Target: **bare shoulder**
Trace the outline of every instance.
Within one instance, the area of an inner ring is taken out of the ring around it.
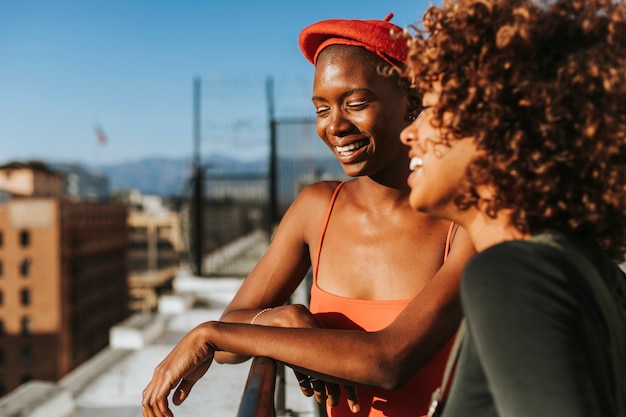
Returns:
[[[454,224],[450,238],[450,243],[449,258],[452,262],[457,261],[465,264],[476,252],[473,242],[471,241],[468,233],[463,227],[457,224]]]
[[[297,206],[299,212],[316,212],[320,210],[322,206],[327,207],[334,192],[341,182],[338,181],[321,181],[309,185],[302,189],[294,202],[294,206]]]
[[[340,181],[321,181],[309,185],[302,189],[293,203],[283,218],[282,223],[293,225],[302,230],[305,241],[310,242],[310,240],[316,236],[323,222],[333,194],[335,190],[339,185]]]
[[[327,200],[334,192],[341,182],[339,181],[321,181],[314,183],[310,184],[303,188],[298,197],[317,199],[320,198]]]

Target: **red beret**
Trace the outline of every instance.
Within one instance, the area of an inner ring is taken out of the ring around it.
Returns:
[[[400,36],[398,39],[392,38],[391,33],[398,33],[404,30],[390,21],[394,13],[390,13],[384,20],[348,20],[336,19],[320,21],[302,30],[299,39],[299,45],[306,59],[315,65],[319,52],[327,46],[335,44],[345,45],[360,46],[376,54],[393,66],[404,66],[407,57],[408,49],[406,40]]]

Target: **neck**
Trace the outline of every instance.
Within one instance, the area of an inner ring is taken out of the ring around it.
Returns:
[[[467,217],[459,222],[467,231],[477,251],[479,252],[484,250],[499,243],[510,240],[523,240],[528,239],[531,235],[522,233],[511,224],[509,215],[504,211],[499,212],[497,218],[490,218],[481,211],[476,210],[473,212],[467,212]]]
[[[403,186],[399,184],[383,183],[377,181],[371,177],[364,176],[355,178],[355,197],[368,207],[373,211],[382,212],[395,209],[399,206],[406,206],[407,209],[412,210],[408,204],[408,198],[410,190],[407,186]]]
[[[399,191],[402,196],[408,196],[410,193],[410,187],[408,186],[407,179],[410,173],[408,153],[403,149],[394,159],[387,164],[386,168],[380,170],[373,174],[367,176],[367,179],[379,185],[381,185],[393,191]]]

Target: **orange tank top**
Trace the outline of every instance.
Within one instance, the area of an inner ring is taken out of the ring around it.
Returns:
[[[363,417],[368,416],[393,417],[397,416],[408,417],[426,415],[432,393],[440,383],[452,342],[453,337],[443,348],[400,389],[391,391],[380,389],[357,387],[360,404],[360,412],[356,414],[352,413],[347,405],[345,394],[342,386],[342,397],[338,406],[326,409],[330,417]],[[389,325],[412,300],[367,300],[347,298],[326,292],[317,285],[317,273],[323,240],[335,200],[344,182],[337,186],[332,196],[322,231],[313,272],[313,285],[311,289],[310,310],[320,321],[327,328],[373,331],[381,330]],[[454,223],[452,223],[447,236],[444,262],[447,257]]]

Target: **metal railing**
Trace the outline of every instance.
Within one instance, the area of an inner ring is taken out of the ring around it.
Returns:
[[[274,393],[275,389],[277,365],[275,361],[271,359],[263,357],[254,357],[252,362],[238,412],[237,417],[276,417],[274,406]]]
[[[254,357],[251,365],[237,417],[289,417],[298,415],[286,406],[286,377],[285,372],[287,367],[283,364],[266,357]],[[311,269],[304,278],[304,286],[306,290],[305,301],[310,299],[310,289],[313,283]],[[319,404],[312,399],[314,406],[314,417],[327,417],[325,404]]]
[[[238,412],[237,417],[292,417],[299,414],[286,407],[285,394],[285,365],[265,357],[254,357],[252,362],[242,397]],[[313,411],[315,417],[327,417],[326,409],[325,405],[314,402],[314,407]]]

